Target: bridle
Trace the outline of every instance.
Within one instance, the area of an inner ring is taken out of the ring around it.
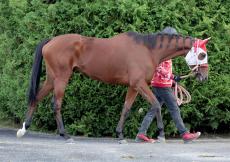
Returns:
[[[208,61],[207,56],[208,58],[206,49],[207,48],[203,49],[199,46],[201,46],[207,43],[207,41],[211,38],[207,38],[209,39],[206,39],[201,42],[201,40],[197,39],[194,44],[190,51],[186,54],[185,59],[191,71],[192,72],[198,72],[198,68],[201,67],[208,67]],[[199,61],[198,55],[202,53],[205,54],[204,58],[200,60]],[[195,66],[192,68],[189,66]]]
[[[195,48],[194,49],[194,45],[191,49],[187,54],[185,58],[185,59],[190,69],[190,73],[186,75],[181,76],[181,78],[186,78],[191,76],[194,75],[194,71],[195,73],[199,73],[198,72],[199,67],[204,67],[208,68],[207,58],[207,54],[206,50],[203,50],[199,47],[200,43],[198,38],[196,44]],[[176,82],[175,81],[174,94],[175,95],[178,105],[179,105],[183,104],[188,103],[191,101],[191,96],[187,90]],[[204,59],[200,61],[198,58],[198,55],[203,52],[204,54],[205,52],[205,57]],[[203,41],[207,41],[203,43],[206,43],[210,38],[207,39]],[[192,68],[189,66],[195,66]],[[193,59],[192,61],[188,59]]]

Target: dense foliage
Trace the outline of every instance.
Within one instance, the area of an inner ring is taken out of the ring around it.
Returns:
[[[24,115],[27,109],[26,94],[29,82],[35,46],[43,39],[66,33],[78,33],[86,36],[101,37],[111,37],[119,33],[130,31],[136,31],[142,33],[147,33],[156,32],[167,26],[173,26],[183,35],[201,38],[213,37],[207,47],[209,56],[210,72],[209,80],[204,83],[199,83],[192,78],[181,82],[191,92],[192,98],[192,102],[188,104],[181,106],[181,112],[186,125],[190,129],[210,133],[230,133],[230,77],[229,73],[230,69],[230,4],[228,0],[191,0],[189,1],[177,0],[70,0],[45,1],[39,0],[0,0],[0,7],[0,109],[0,120],[9,120],[15,123],[21,123],[24,119]],[[71,79],[70,83],[67,88],[64,100],[62,112],[67,131],[72,134],[77,135],[100,136],[115,136],[115,129],[119,118],[127,88],[123,86],[107,85],[97,81],[92,80],[79,73],[75,73]],[[56,131],[56,125],[50,103],[51,94],[39,106],[35,114],[32,126],[32,129],[36,129],[48,131]],[[143,118],[145,113],[149,107],[148,103],[139,96],[133,106],[131,114],[126,123],[125,130],[125,136],[134,137]],[[162,111],[167,135],[176,135],[177,131],[165,106]],[[174,72],[177,74],[184,74],[188,72],[188,68],[183,58],[176,58],[174,61]],[[149,131],[149,135],[153,135],[156,131],[155,119]],[[141,107],[144,111],[142,113],[138,111]]]

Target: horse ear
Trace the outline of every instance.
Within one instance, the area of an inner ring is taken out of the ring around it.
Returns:
[[[200,45],[201,46],[208,43],[208,41],[212,38],[210,37],[206,39],[201,42]]]

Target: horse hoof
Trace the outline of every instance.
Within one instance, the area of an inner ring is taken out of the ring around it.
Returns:
[[[118,144],[128,144],[128,142],[124,139],[122,140],[117,141],[120,143]]]
[[[69,144],[74,144],[75,142],[73,138],[70,138],[66,140],[66,143]]]
[[[20,129],[18,130],[16,135],[17,135],[18,138],[21,138],[23,135],[24,137],[24,135],[26,132],[25,126],[25,122],[24,121],[22,129]]]
[[[61,133],[60,136],[64,138],[66,140],[72,139],[71,138],[68,134],[64,133]]]
[[[16,136],[18,137],[16,138],[22,138],[20,137],[24,136],[25,132],[23,129],[19,129],[17,132]]]
[[[24,134],[22,133],[21,129],[19,129],[16,134],[17,138],[21,138]]]

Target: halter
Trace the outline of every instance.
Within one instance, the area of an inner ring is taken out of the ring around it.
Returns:
[[[208,67],[207,54],[206,47],[204,46],[206,43],[210,38],[207,39],[203,41],[205,42],[201,42],[198,38],[195,42],[193,46],[189,52],[187,54],[185,58],[186,61],[191,71],[188,75],[181,76],[181,78],[185,78],[189,77],[194,74],[192,73],[195,71],[197,72],[199,67]],[[178,106],[179,105],[183,104],[188,103],[191,101],[191,96],[187,90],[176,82],[175,81],[174,94],[176,98]],[[204,53],[206,57],[201,60],[198,59],[198,57],[200,53]],[[194,64],[194,67],[192,68],[189,66],[193,66]],[[203,47],[203,48],[201,47],[202,45]]]

